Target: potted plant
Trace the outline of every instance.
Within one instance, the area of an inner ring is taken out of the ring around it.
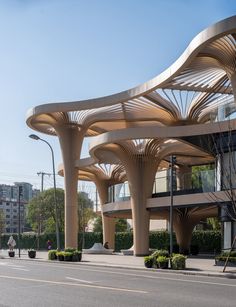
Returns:
[[[144,264],[146,268],[152,268],[153,264],[153,258],[154,260],[153,256],[145,256],[144,259]]]
[[[64,260],[67,261],[72,261],[72,257],[73,253],[71,252],[64,252]]]
[[[56,260],[57,258],[57,250],[49,250],[48,255],[48,260]]]
[[[215,265],[220,266],[224,266],[226,262],[227,258],[228,260],[228,261],[227,265],[230,266],[236,266],[236,251],[232,251],[229,255],[229,253],[227,250],[226,252],[222,252],[221,254],[216,256],[215,259]]]
[[[158,256],[156,260],[158,268],[164,269],[168,269],[168,266],[169,258],[165,256]]]
[[[62,250],[61,252],[57,252],[57,259],[60,261],[64,261],[64,254],[65,254]]]
[[[8,251],[9,258],[10,257],[14,257],[15,255],[15,251],[10,250],[11,251]]]
[[[168,257],[169,255],[169,254],[168,250],[163,249],[159,249],[159,250],[154,251],[151,256],[154,256],[152,257],[156,258],[160,256],[163,256]]]
[[[29,251],[28,249],[28,254],[29,258],[35,258],[36,256],[36,250],[32,249],[30,249]]]
[[[81,261],[82,257],[82,252],[77,250],[75,250],[72,254],[72,261],[77,262],[77,261]]]
[[[171,268],[175,270],[179,270],[187,268],[186,267],[186,259],[187,257],[181,254],[175,254],[171,259]]]

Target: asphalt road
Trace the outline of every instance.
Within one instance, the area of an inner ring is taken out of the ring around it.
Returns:
[[[0,259],[0,306],[20,306],[24,307],[49,306],[87,306],[92,307],[101,306],[105,307],[120,306],[170,307],[179,306],[184,307],[201,306],[206,307],[210,306],[215,307],[220,307],[235,306],[236,296],[236,279],[202,277],[198,276],[191,276],[172,273],[166,273],[129,269],[122,269],[91,266],[58,262],[43,262],[12,259]]]

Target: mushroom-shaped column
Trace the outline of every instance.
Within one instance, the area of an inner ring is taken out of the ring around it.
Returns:
[[[78,244],[78,213],[77,190],[78,172],[75,166],[76,161],[79,159],[84,135],[85,131],[77,126],[61,126],[57,128],[57,134],[59,138],[61,149],[64,167],[65,198],[65,247],[70,247],[77,248]]]
[[[114,249],[115,247],[115,219],[111,217],[106,216],[103,212],[103,205],[108,202],[108,191],[110,186],[116,184],[124,182],[126,177],[123,166],[119,165],[109,164],[97,164],[91,163],[92,159],[82,159],[76,163],[79,170],[79,179],[93,181],[96,185],[99,196],[101,207],[102,220],[103,232],[103,243],[108,242],[109,248]]]
[[[217,216],[217,206],[209,206],[211,207],[206,207],[200,208],[202,207],[186,208],[175,208],[174,213],[174,217],[173,222],[174,230],[176,235],[176,239],[180,249],[181,254],[189,251],[192,237],[192,233],[194,229],[195,226],[199,223],[201,219],[204,219],[208,217]]]
[[[99,159],[105,152],[110,152],[117,157],[118,157],[125,169],[129,185],[131,197],[131,204],[133,224],[133,234],[134,256],[141,256],[149,254],[149,212],[146,208],[147,199],[151,197],[153,189],[153,183],[160,158],[158,156],[160,145],[163,141],[157,140],[144,139],[140,140],[121,141],[114,144],[105,145],[101,150],[96,150],[96,155]]]

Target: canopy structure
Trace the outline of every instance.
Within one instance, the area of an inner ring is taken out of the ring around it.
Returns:
[[[215,159],[215,154],[207,144],[201,140],[212,134],[236,130],[236,120],[226,121],[236,110],[235,100],[236,92],[236,15],[219,22],[203,31],[195,37],[177,61],[162,73],[151,80],[132,89],[109,96],[89,100],[69,102],[44,104],[29,110],[27,116],[27,125],[33,129],[49,135],[56,135],[60,142],[63,160],[63,173],[65,180],[65,246],[77,247],[77,219],[76,208],[77,182],[78,178],[94,181],[100,187],[103,205],[108,201],[108,188],[113,184],[127,180],[129,184],[130,194],[129,209],[133,220],[134,230],[134,255],[146,255],[149,249],[148,242],[148,236],[150,213],[148,202],[152,195],[153,184],[157,170],[168,164],[169,155],[176,155],[179,172],[194,165],[213,163]],[[191,211],[176,213],[174,225],[179,242],[185,245],[190,242],[183,242],[183,228],[190,233],[201,217],[216,213],[216,209],[206,211],[202,214],[196,214]],[[93,160],[81,161],[80,156],[81,148],[84,137],[91,137],[90,154]],[[100,165],[110,165],[110,175],[107,168]]]

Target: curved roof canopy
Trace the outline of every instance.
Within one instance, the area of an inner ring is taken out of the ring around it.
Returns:
[[[181,56],[172,66],[153,79],[132,89],[109,96],[82,101],[44,104],[29,110],[27,116],[27,124],[32,128],[43,133],[55,135],[57,126],[68,126],[86,129],[86,136],[94,136],[109,131],[135,127],[176,126],[209,122],[216,113],[217,107],[227,104],[233,104],[234,99],[231,79],[235,77],[236,65],[236,15],[229,18],[219,22],[203,31],[195,37]]]

